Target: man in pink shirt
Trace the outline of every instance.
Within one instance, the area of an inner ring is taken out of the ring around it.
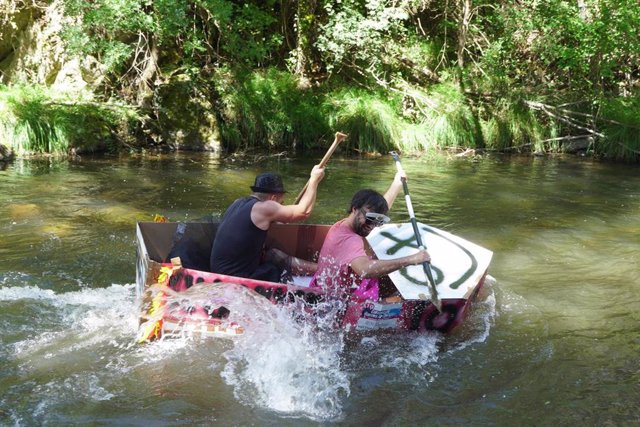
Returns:
[[[386,260],[376,259],[365,238],[374,228],[389,221],[386,215],[402,187],[402,179],[407,177],[399,171],[384,196],[373,190],[367,189],[356,192],[352,199],[347,217],[334,224],[330,229],[323,244],[318,261],[318,269],[311,283],[311,287],[321,287],[338,295],[350,293],[359,298],[376,301],[381,297],[379,278],[408,265],[416,265],[431,260],[427,250],[421,250],[412,255]]]

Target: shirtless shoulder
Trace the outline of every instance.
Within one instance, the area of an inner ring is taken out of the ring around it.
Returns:
[[[270,200],[260,201],[254,204],[251,213],[251,218],[253,223],[259,228],[264,230],[268,230],[271,222],[277,221],[278,211],[281,205],[274,201]]]

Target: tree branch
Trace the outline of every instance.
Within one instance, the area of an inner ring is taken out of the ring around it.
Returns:
[[[526,105],[533,109],[542,111],[546,114],[552,117],[573,127],[587,132],[593,135],[600,137],[605,137],[602,133],[598,132],[595,130],[584,126],[584,125],[576,123],[575,119],[566,116],[562,116],[549,110],[556,109],[555,107],[548,105],[535,101],[525,101]]]

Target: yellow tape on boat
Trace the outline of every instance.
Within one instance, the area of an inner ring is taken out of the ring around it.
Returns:
[[[156,317],[157,320],[149,320],[142,326],[142,330],[139,335],[138,342],[141,343],[155,340],[161,338],[163,322],[162,317],[165,305],[164,302],[165,293],[160,289],[152,299],[151,306],[147,313],[149,317]],[[161,288],[168,288],[168,282],[173,272],[173,268],[162,266],[156,283],[154,286]]]
[[[155,214],[153,219],[155,223],[161,222],[159,223],[164,223],[168,221],[167,217],[159,214]]]

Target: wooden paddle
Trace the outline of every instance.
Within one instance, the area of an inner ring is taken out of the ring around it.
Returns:
[[[426,247],[423,243],[418,227],[408,189],[406,178],[402,177],[402,181],[407,207],[417,243],[420,249],[426,249]],[[430,261],[423,262],[423,268],[428,280],[427,279],[431,292],[431,301],[438,310],[438,311],[442,312],[442,304],[438,297],[435,282],[432,274]],[[390,154],[394,160],[398,171],[403,173],[403,171],[399,156],[395,151],[391,151]]]
[[[339,144],[345,139],[347,138],[347,135],[340,132],[336,132],[335,139],[333,143],[329,148],[322,159],[319,164],[320,167],[325,167],[326,164]],[[309,184],[309,180],[307,182],[295,200],[294,204],[298,204],[303,196]]]

